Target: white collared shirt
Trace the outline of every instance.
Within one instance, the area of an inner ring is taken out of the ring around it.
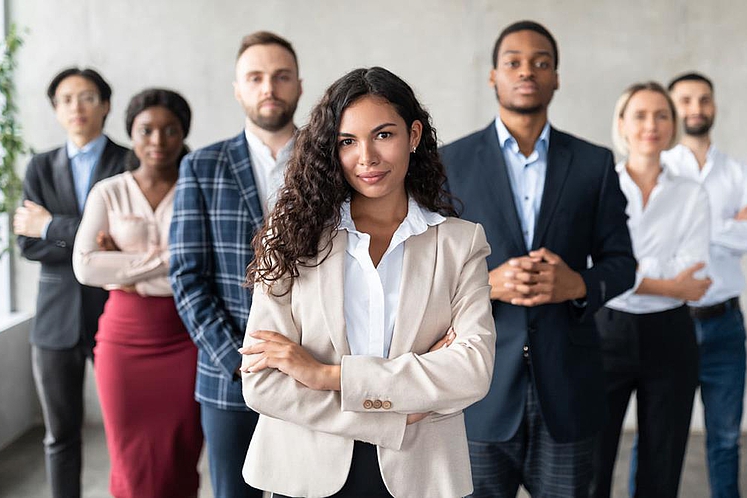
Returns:
[[[253,174],[259,197],[261,201],[263,213],[266,217],[276,203],[278,193],[283,184],[285,170],[295,142],[295,136],[289,140],[277,154],[277,160],[273,157],[271,149],[255,135],[245,128],[245,134],[251,159]]]
[[[706,294],[695,306],[709,306],[739,296],[745,287],[745,280],[742,274],[740,262],[742,256],[747,250],[747,221],[738,221],[733,218],[743,207],[747,206],[747,168],[712,146],[708,150],[705,163],[701,169],[696,158],[690,149],[682,145],[677,145],[672,149],[663,153],[662,157],[670,166],[673,173],[696,181],[704,187],[709,197],[711,218],[711,237],[709,272],[713,282]]]
[[[644,208],[642,192],[629,175],[623,161],[616,166],[619,177],[621,189],[628,201],[626,211],[634,254],[638,262],[635,284],[633,288],[608,302],[606,306],[620,311],[637,314],[656,313],[681,306],[685,302],[669,297],[634,293],[644,278],[659,279],[672,279],[680,272],[699,262],[707,263],[710,232],[710,220],[707,193],[697,182],[672,174],[668,164],[661,164],[663,168]],[[696,276],[702,278],[707,274],[700,271]]]
[[[344,282],[344,313],[347,338],[350,348],[351,354],[373,356],[387,358],[389,354],[399,300],[404,257],[404,243],[407,239],[424,233],[429,227],[442,223],[446,218],[421,206],[411,197],[408,201],[408,212],[406,217],[394,233],[390,243],[378,265],[374,266],[369,253],[370,235],[357,230],[351,216],[349,202],[345,202],[341,208],[341,222],[338,230],[347,230]]]

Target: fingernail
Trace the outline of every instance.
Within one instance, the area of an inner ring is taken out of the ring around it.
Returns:
[[[508,271],[504,273],[504,276],[508,278],[513,278],[515,276],[515,272]]]

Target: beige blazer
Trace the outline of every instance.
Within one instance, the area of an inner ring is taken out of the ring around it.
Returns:
[[[401,291],[389,358],[350,355],[343,312],[343,274],[347,232],[336,232],[328,258],[317,267],[301,268],[289,293],[282,297],[269,296],[261,286],[256,287],[246,331],[275,330],[298,342],[324,364],[341,364],[341,392],[311,390],[276,369],[242,375],[245,403],[261,414],[242,470],[246,482],[257,488],[291,496],[326,497],[340,490],[347,479],[355,439],[377,445],[382,477],[390,493],[397,498],[454,498],[472,493],[469,457],[462,410],[485,396],[490,384],[494,361],[495,331],[491,311],[486,257],[490,252],[482,226],[452,217],[405,242]],[[429,348],[446,333],[451,325],[458,335],[449,347],[430,353]],[[433,412],[417,424],[406,425],[406,413]],[[256,341],[247,334],[243,344],[248,345]]]

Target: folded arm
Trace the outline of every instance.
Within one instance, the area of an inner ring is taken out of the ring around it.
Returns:
[[[103,250],[97,241],[99,234],[109,234],[109,215],[102,187],[94,186],[88,197],[84,214],[75,239],[73,254],[73,267],[77,280],[85,285],[103,287],[129,286],[145,280],[166,276],[168,271],[168,250],[155,249],[142,253]]]
[[[64,215],[51,213],[52,218],[48,225],[46,236],[43,240],[40,236],[28,236],[16,231],[19,235],[17,239],[22,254],[26,259],[49,264],[69,262],[72,257],[72,249],[76,232],[81,218],[76,215]],[[23,186],[23,197],[25,201],[29,201],[46,209],[46,202],[44,198],[38,171],[39,167],[36,156],[30,162],[27,168]]]

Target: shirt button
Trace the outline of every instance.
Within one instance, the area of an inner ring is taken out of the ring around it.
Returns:
[[[373,407],[373,403],[371,400],[367,399],[363,402],[363,405],[364,409],[370,409]]]
[[[382,408],[386,410],[387,410],[391,409],[392,405],[393,404],[389,401],[383,401],[382,404]]]
[[[382,408],[382,403],[379,399],[373,401],[373,407],[374,409],[378,409]]]

